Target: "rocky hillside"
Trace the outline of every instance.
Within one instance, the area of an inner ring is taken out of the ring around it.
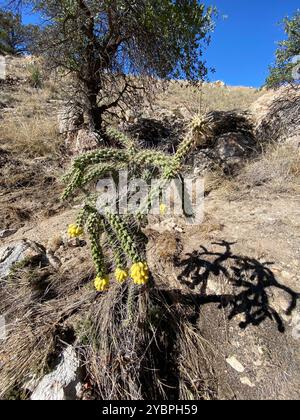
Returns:
[[[33,87],[29,64],[24,59],[10,62],[8,79],[0,84],[0,167],[1,173],[0,238],[0,313],[6,319],[6,337],[0,341],[0,393],[2,399],[177,399],[300,399],[300,276],[300,153],[299,89],[262,93],[252,89],[206,85],[201,93],[175,83],[159,96],[151,111],[146,109],[124,121],[120,128],[141,141],[145,147],[158,147],[173,152],[184,133],[192,115],[200,109],[209,113],[213,134],[199,145],[186,169],[205,178],[205,215],[203,224],[188,227],[179,217],[153,217],[144,232],[147,238],[147,258],[156,286],[144,292],[139,303],[141,311],[135,329],[117,322],[125,289],[115,284],[107,294],[98,296],[91,286],[94,273],[87,240],[70,240],[65,234],[67,225],[73,221],[78,206],[66,208],[59,200],[62,189],[61,176],[71,160],[68,138],[80,145],[77,130],[71,137],[59,133],[58,115],[64,105],[53,80],[44,80],[40,88]]]

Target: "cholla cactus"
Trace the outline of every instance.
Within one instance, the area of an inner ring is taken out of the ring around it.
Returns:
[[[200,146],[199,145],[203,144],[212,133],[212,122],[213,122],[212,118],[207,117],[201,114],[196,114],[192,119],[190,125],[190,130],[195,143],[195,145]]]
[[[148,283],[150,278],[148,265],[145,259],[145,252],[139,243],[138,235],[131,227],[132,219],[112,213],[104,209],[101,213],[96,210],[96,200],[88,193],[90,183],[98,181],[101,177],[109,175],[115,176],[121,170],[128,168],[132,175],[141,175],[150,170],[156,170],[161,176],[161,181],[140,206],[133,220],[136,227],[153,200],[159,196],[161,190],[175,177],[179,174],[186,158],[192,149],[201,144],[210,131],[210,122],[198,116],[193,119],[187,135],[180,145],[174,156],[160,151],[141,149],[137,143],[115,129],[110,127],[106,133],[121,145],[122,149],[104,148],[83,155],[74,160],[71,171],[64,177],[67,184],[63,197],[65,199],[77,195],[81,190],[87,197],[86,203],[79,214],[75,225],[69,227],[70,236],[80,236],[86,230],[90,238],[92,256],[97,274],[94,284],[98,291],[106,291],[109,285],[109,281],[104,247],[108,247],[112,251],[115,268],[115,278],[117,282],[124,283],[130,276],[133,285],[129,287],[128,304],[128,318],[132,317],[132,307],[135,293],[134,287],[142,286]],[[160,205],[161,215],[166,211],[165,205]],[[106,233],[106,242],[103,241],[103,233]]]
[[[129,149],[135,150],[137,147],[137,145],[135,141],[128,137],[124,134],[120,132],[116,129],[112,127],[109,127],[107,130],[107,135],[114,139],[122,146]]]

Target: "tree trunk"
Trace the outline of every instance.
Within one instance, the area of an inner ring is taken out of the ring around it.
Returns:
[[[84,107],[87,113],[89,129],[92,131],[100,132],[102,128],[102,115],[101,110],[98,105],[98,96],[99,90],[97,81],[90,79],[84,89],[86,93],[85,96],[85,100]]]

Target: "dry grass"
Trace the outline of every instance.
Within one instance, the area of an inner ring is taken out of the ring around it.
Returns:
[[[236,187],[240,190],[248,189],[249,190],[259,187],[264,190],[278,194],[291,193],[291,192],[300,194],[300,155],[299,150],[295,146],[288,143],[283,144],[275,144],[269,145],[259,158],[253,162],[250,162],[234,182]]]
[[[152,399],[208,399],[214,396],[213,373],[210,366],[210,350],[197,329],[190,321],[195,311],[194,302],[189,300],[173,291],[159,290],[159,288],[133,289],[128,284],[120,285],[114,282],[107,294],[98,295],[90,286],[91,275],[87,277],[88,264],[77,272],[53,272],[47,268],[25,267],[17,269],[9,280],[0,288],[0,308],[2,313],[6,313],[8,324],[8,339],[0,347],[0,398],[8,398],[14,394],[19,398],[29,398],[21,395],[24,384],[33,377],[39,377],[55,366],[59,355],[66,343],[75,345],[86,371],[86,379],[92,386],[94,397],[106,400],[111,399],[123,400]],[[127,297],[133,292],[132,298]]]
[[[13,390],[21,391],[24,383],[36,375],[40,376],[48,370],[63,347],[62,341],[67,341],[64,332],[71,329],[77,315],[81,311],[86,310],[95,294],[90,288],[85,286],[86,280],[86,273],[78,272],[74,275],[69,273],[53,273],[48,267],[41,269],[37,266],[17,267],[7,280],[1,284],[0,293],[1,301],[0,305],[1,313],[5,313],[7,324],[8,338],[0,346],[0,397],[8,397]]]
[[[126,400],[148,400],[165,399],[169,400],[184,399],[207,399],[213,397],[213,384],[208,380],[203,380],[203,371],[210,372],[209,353],[199,332],[191,324],[188,317],[193,315],[193,304],[185,301],[184,297],[174,292],[162,291],[157,288],[144,290],[136,295],[132,322],[128,324],[126,320],[128,315],[126,305],[128,289],[124,287],[116,286],[93,307],[86,324],[90,326],[87,331],[86,344],[82,349],[87,369],[101,399]],[[195,376],[200,380],[194,381]]]
[[[19,117],[6,119],[0,127],[0,145],[8,151],[14,153],[15,157],[22,155],[33,158],[38,157],[43,157],[51,155],[53,157],[59,155],[61,143],[61,138],[59,138],[56,121],[50,118],[33,115],[33,118]]]
[[[245,110],[257,99],[263,94],[255,89],[244,87],[219,87],[215,88],[205,85],[201,88],[190,87],[183,83],[172,82],[168,87],[164,93],[160,94],[156,103],[159,107],[171,110],[179,113],[189,113],[191,116],[199,112],[203,113],[211,111],[227,111],[235,109]]]

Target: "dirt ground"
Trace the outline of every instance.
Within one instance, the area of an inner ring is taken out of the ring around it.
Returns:
[[[219,197],[217,193],[207,199],[205,205],[206,216],[202,225],[185,228],[181,226],[184,232],[177,234],[177,244],[180,243],[179,255],[174,267],[165,252],[166,247],[173,248],[172,235],[167,239],[169,229],[165,232],[161,231],[158,236],[152,232],[153,239],[149,244],[149,254],[152,255],[151,267],[166,288],[179,291],[185,296],[192,296],[193,301],[200,305],[195,322],[207,344],[206,355],[212,363],[217,399],[299,399],[300,371],[299,327],[300,313],[299,299],[300,295],[300,279],[299,275],[300,257],[299,245],[300,233],[300,197],[281,198],[274,196],[259,197],[259,190],[256,199],[252,198],[232,201]],[[157,254],[161,253],[161,258],[157,260]],[[208,378],[212,374],[207,372]]]
[[[214,389],[214,397],[220,399],[298,399],[300,395],[300,360],[299,335],[300,311],[299,303],[300,291],[300,280],[299,276],[300,258],[299,242],[300,236],[300,197],[282,197],[260,196],[257,190],[257,197],[231,201],[216,192],[206,199],[204,223],[198,226],[185,226],[179,220],[176,224],[164,220],[149,227],[148,260],[155,279],[161,288],[183,296],[195,304],[194,322],[204,341],[204,353],[195,357],[208,358],[210,370],[205,373],[209,388]],[[76,208],[33,224],[29,223],[8,239],[0,241],[3,245],[25,237],[46,246],[50,240],[58,235],[64,236],[67,224],[74,220]],[[75,263],[76,257],[87,258],[87,247],[67,253],[60,252],[65,266]]]

